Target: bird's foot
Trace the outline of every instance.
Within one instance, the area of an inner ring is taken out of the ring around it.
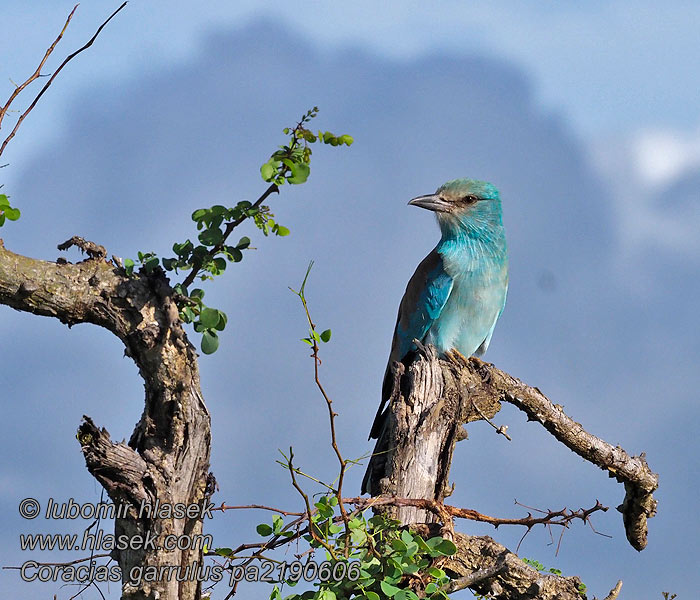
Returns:
[[[493,366],[493,363],[488,363],[476,356],[472,356],[468,359],[474,365],[476,370],[481,377],[484,383],[488,383],[491,379],[491,375],[489,367]]]
[[[447,356],[456,364],[460,366],[466,367],[469,363],[467,358],[461,353],[457,349],[453,348],[447,352]]]

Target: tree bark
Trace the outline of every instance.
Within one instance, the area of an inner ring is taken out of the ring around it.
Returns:
[[[440,567],[451,573],[452,581],[446,593],[451,593],[468,587],[480,595],[500,600],[583,600],[586,596],[579,591],[580,580],[577,576],[565,577],[542,573],[523,562],[517,555],[487,536],[468,536],[456,532],[454,541],[458,549],[454,556],[446,558]],[[440,534],[436,525],[418,525],[411,527],[426,538]]]
[[[372,496],[389,496],[435,500],[439,502],[452,493],[448,479],[455,443],[467,437],[463,424],[485,418],[492,418],[500,409],[500,400],[487,389],[481,376],[477,371],[464,368],[456,362],[439,360],[434,347],[426,346],[406,371],[400,362],[393,365],[394,381],[385,428],[377,443],[368,467],[368,488]],[[391,507],[388,514],[404,523],[435,522],[436,518],[432,513],[413,507]]]
[[[181,328],[169,283],[161,270],[128,277],[123,269],[104,260],[104,248],[74,237],[63,245],[76,245],[88,253],[89,259],[76,264],[42,261],[18,255],[6,250],[0,239],[0,303],[19,310],[56,318],[70,326],[77,323],[92,323],[108,329],[124,343],[125,353],[135,361],[145,385],[145,408],[128,444],[112,442],[107,430],[98,428],[88,416],[79,427],[78,437],[88,470],[102,485],[116,506],[129,508],[115,520],[115,536],[123,535],[133,541],[130,548],[111,552],[122,570],[122,598],[130,600],[191,600],[201,597],[201,585],[197,578],[197,570],[202,564],[202,520],[209,504],[210,417],[201,394],[196,352]],[[185,518],[167,514],[168,508],[178,504],[191,508]],[[163,547],[178,540],[185,549]]]
[[[641,550],[647,545],[647,519],[655,515],[657,503],[652,494],[658,488],[658,476],[649,469],[644,456],[629,456],[620,446],[615,447],[591,434],[564,413],[562,407],[551,403],[539,390],[476,358],[466,359],[455,351],[440,359],[434,348],[418,344],[417,356],[407,367],[400,363],[393,364],[394,379],[386,423],[369,463],[366,478],[368,488],[372,496],[434,500],[440,502],[451,493],[448,477],[455,443],[467,436],[462,424],[481,419],[491,420],[505,400],[527,413],[528,420],[537,421],[564,445],[624,484],[625,497],[620,507],[628,540],[635,549]],[[414,529],[433,526],[440,534],[454,537],[459,549],[457,556],[450,559],[452,574],[463,580],[464,586],[499,599],[518,600],[526,598],[579,598],[576,579],[544,575],[525,565],[516,556],[486,537],[455,535],[449,514],[397,503],[379,509]]]

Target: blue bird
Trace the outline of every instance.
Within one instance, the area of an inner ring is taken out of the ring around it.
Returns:
[[[440,355],[453,348],[465,356],[481,355],[487,350],[497,321],[505,305],[508,283],[508,257],[499,192],[491,183],[463,178],[447,182],[434,193],[412,199],[408,204],[434,211],[442,234],[440,241],[419,265],[409,281],[400,305],[389,359],[385,374],[381,402],[369,438],[379,438],[385,422],[384,407],[391,392],[392,379],[391,366],[395,361],[400,361],[415,349],[414,339],[436,347]]]

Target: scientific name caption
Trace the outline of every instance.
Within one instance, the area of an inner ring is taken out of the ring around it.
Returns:
[[[259,559],[255,562],[236,566],[217,564],[205,565],[196,560],[186,565],[135,566],[130,570],[128,579],[132,584],[169,580],[210,582],[215,583],[227,580],[231,587],[239,581],[277,583],[283,581],[355,581],[361,576],[358,562],[318,563],[312,560],[283,562]],[[142,535],[116,535],[100,530],[92,531],[89,527],[81,534],[52,534],[44,533],[20,534],[20,550],[25,551],[77,551],[89,553],[131,550],[149,552],[192,551],[196,553],[214,548],[212,534],[168,535],[157,537],[148,530]],[[139,520],[162,519],[187,519],[212,518],[213,503],[184,505],[142,501],[138,507],[126,504],[116,506],[110,503],[78,503],[72,498],[65,502],[58,502],[50,497],[44,509],[35,498],[25,498],[19,504],[19,513],[24,519],[31,520],[41,517],[47,520],[111,520],[125,517],[130,513]],[[120,582],[123,578],[119,565],[98,565],[93,559],[88,562],[75,561],[45,564],[36,560],[27,560],[19,568],[21,578],[27,582]]]

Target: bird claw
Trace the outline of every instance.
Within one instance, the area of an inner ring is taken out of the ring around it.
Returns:
[[[489,369],[494,364],[488,363],[476,356],[471,356],[469,359],[475,367],[476,370],[481,377],[484,383],[488,383],[491,379],[491,373]]]
[[[448,353],[449,358],[454,362],[459,365],[464,367],[468,366],[468,359],[461,353],[456,349],[452,348]]]

